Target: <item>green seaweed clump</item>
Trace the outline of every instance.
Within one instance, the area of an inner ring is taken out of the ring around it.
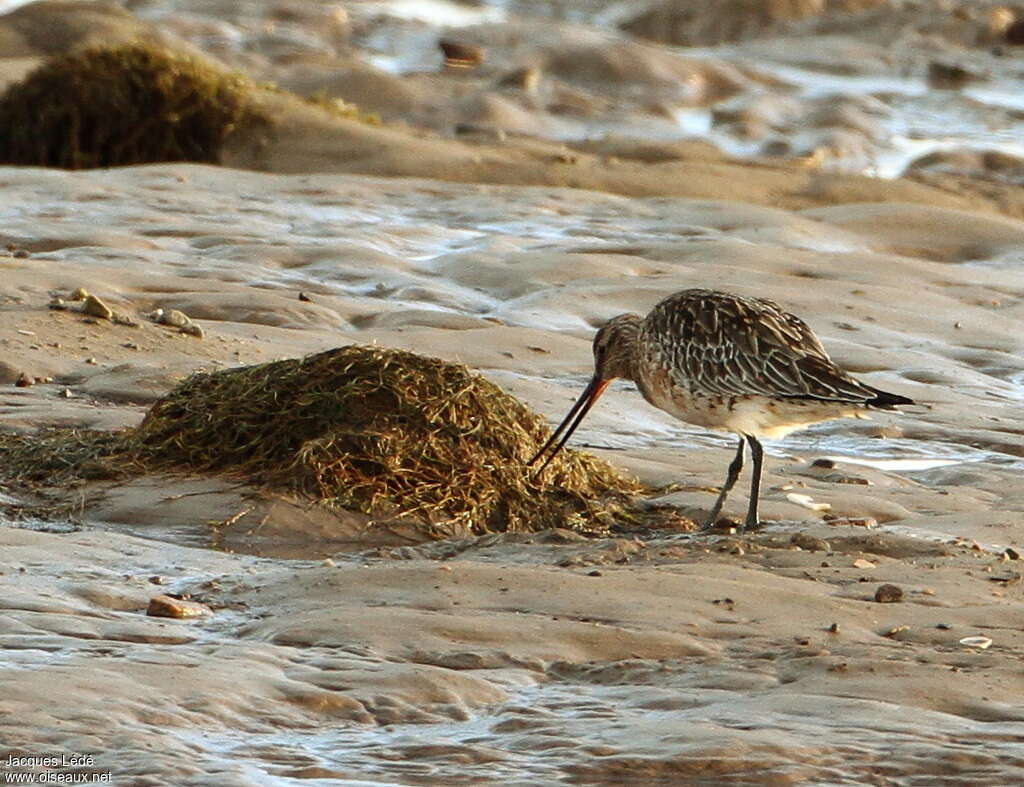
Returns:
[[[224,142],[242,123],[263,121],[252,100],[256,88],[249,79],[203,58],[150,43],[141,42],[124,45],[88,48],[50,59],[21,81],[8,87],[0,97],[0,163],[77,169],[173,161],[219,163]]]

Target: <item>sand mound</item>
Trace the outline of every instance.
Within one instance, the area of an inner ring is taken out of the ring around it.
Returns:
[[[250,99],[255,87],[246,77],[226,70],[209,61],[151,44],[134,44],[91,48],[49,60],[21,81],[10,86],[0,98],[0,162],[71,168],[103,167],[165,161],[219,162],[224,141],[241,122],[258,120]]]
[[[621,500],[637,486],[619,476],[609,465],[586,454],[572,452],[546,475],[544,485],[533,483],[525,463],[549,434],[545,422],[514,398],[462,366],[401,351],[349,345],[308,357],[195,375],[154,405],[138,429],[127,437],[133,451],[147,467],[223,472],[311,496],[329,505],[353,509],[382,518],[414,518],[437,530],[435,534],[537,529],[570,525],[598,528],[609,521],[615,503],[599,502],[603,496]]]

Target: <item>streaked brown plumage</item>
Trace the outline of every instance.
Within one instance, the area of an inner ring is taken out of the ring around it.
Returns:
[[[756,527],[763,452],[758,437],[777,438],[803,427],[834,418],[855,417],[870,409],[891,409],[914,402],[908,398],[885,392],[855,379],[832,362],[817,337],[805,323],[770,300],[745,297],[707,289],[687,289],[660,301],[644,319],[635,314],[618,315],[603,326],[594,337],[595,374],[573,408],[531,462],[536,462],[559,439],[541,471],[559,451],[610,382],[618,377],[634,381],[646,401],[683,421],[706,428],[733,432],[740,436],[737,452],[705,526],[712,527],[742,468],[745,444],[750,446],[753,468],[750,501],[744,526]]]

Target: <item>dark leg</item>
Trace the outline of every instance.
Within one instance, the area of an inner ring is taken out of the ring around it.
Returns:
[[[752,459],[752,477],[749,506],[745,523],[741,531],[748,528],[754,529],[759,525],[758,510],[758,504],[762,471],[763,455],[763,449],[760,443],[755,437],[747,435],[746,439],[750,447]]]
[[[717,520],[729,491],[733,488],[743,467],[745,442],[742,435],[739,440],[738,450],[728,469],[727,478],[722,488],[703,529],[709,529],[713,528]]]

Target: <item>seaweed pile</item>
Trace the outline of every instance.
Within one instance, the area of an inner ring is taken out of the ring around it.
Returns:
[[[50,59],[20,82],[10,85],[0,98],[0,162],[74,169],[172,161],[219,163],[224,142],[240,124],[265,121],[254,107],[253,96],[256,86],[251,80],[204,58],[151,43],[139,42],[125,45],[92,47]]]
[[[20,467],[39,466],[67,472],[77,456],[96,478],[108,467],[131,474],[158,470],[229,475],[266,488],[283,490],[324,505],[360,511],[380,520],[416,521],[432,536],[570,527],[603,531],[639,486],[596,457],[576,451],[563,452],[538,480],[525,464],[550,433],[545,420],[487,380],[460,365],[393,349],[350,345],[306,357],[193,375],[155,404],[137,429],[104,438],[75,433],[62,460],[52,458],[58,439],[23,443]],[[13,457],[0,440],[0,456]]]

